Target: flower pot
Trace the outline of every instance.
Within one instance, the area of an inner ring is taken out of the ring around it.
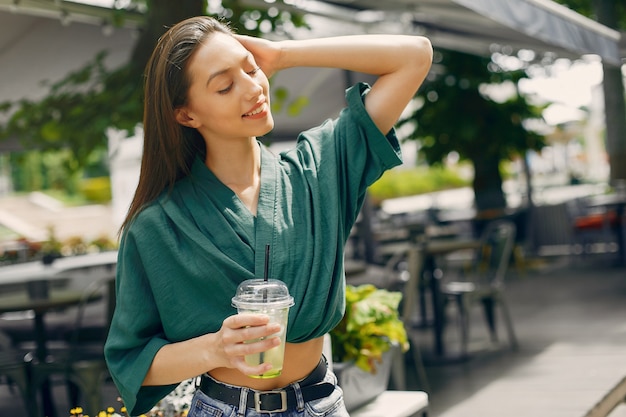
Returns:
[[[339,386],[342,388],[344,395],[344,400],[346,407],[349,412],[375,399],[378,395],[387,390],[390,374],[393,356],[393,349],[398,349],[396,345],[383,354],[382,363],[377,364],[376,373],[369,373],[357,367],[353,362],[333,363],[333,370],[337,377]]]
[[[52,265],[56,259],[60,259],[61,255],[57,253],[45,253],[42,257],[42,263],[47,266]]]

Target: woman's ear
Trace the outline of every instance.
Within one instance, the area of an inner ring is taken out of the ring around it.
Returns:
[[[179,107],[174,110],[175,116],[176,121],[180,124],[187,127],[195,128],[197,127],[194,118],[190,114],[187,109],[183,107]]]

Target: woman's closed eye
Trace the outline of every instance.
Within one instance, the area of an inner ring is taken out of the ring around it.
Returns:
[[[219,94],[227,94],[232,88],[234,84],[234,83],[231,82],[228,86],[218,91]],[[247,71],[246,74],[253,76],[257,74],[261,69],[260,67],[256,67],[250,71]]]
[[[226,88],[219,90],[218,89],[218,94],[226,94],[232,89],[233,85],[233,83],[230,83]]]

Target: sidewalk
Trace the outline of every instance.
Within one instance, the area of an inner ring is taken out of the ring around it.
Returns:
[[[510,351],[504,342],[506,338],[504,331],[500,332],[503,346],[484,350],[483,342],[488,341],[488,334],[479,308],[470,323],[474,356],[465,363],[431,366],[426,367],[430,385],[431,416],[438,417],[544,416],[548,417],[561,416],[581,417],[615,385],[626,376],[626,269],[611,267],[609,262],[599,260],[561,259],[522,274],[511,273],[507,285],[507,294],[520,347],[518,351]],[[454,311],[450,311],[450,317],[446,337],[447,346],[452,350],[457,346],[457,329],[454,319]],[[432,349],[428,330],[411,330],[422,339],[421,348],[425,355]],[[414,379],[410,388],[421,389]]]

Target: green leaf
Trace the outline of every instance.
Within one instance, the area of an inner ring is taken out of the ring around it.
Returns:
[[[309,101],[308,97],[302,96],[300,96],[288,106],[287,113],[288,115],[293,117],[297,116],[301,113],[303,109],[309,105]]]
[[[62,137],[58,124],[51,121],[44,124],[41,129],[41,136],[45,141],[50,142],[58,142]]]
[[[348,285],[346,289],[346,313],[337,327],[330,332],[333,349],[333,359],[339,362],[354,361],[355,365],[367,372],[375,372],[377,363],[381,360],[383,353],[390,349],[393,344],[398,343],[405,352],[408,348],[407,335],[403,323],[399,317],[398,307],[402,297],[401,292],[393,292],[377,288],[373,285],[367,284],[356,287]]]

